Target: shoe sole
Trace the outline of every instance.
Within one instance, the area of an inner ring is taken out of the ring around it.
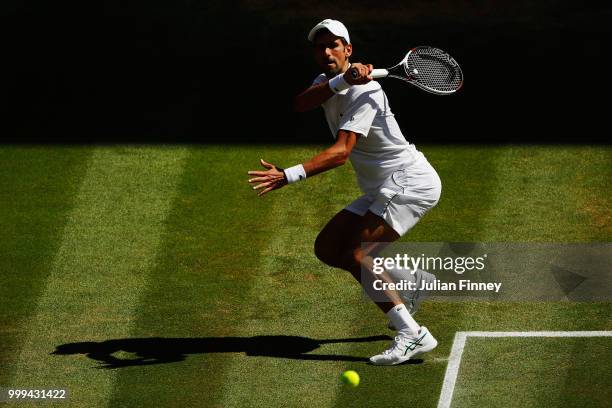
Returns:
[[[389,366],[398,365],[404,363],[409,360],[421,355],[429,352],[436,348],[438,344],[437,340],[434,339],[434,343],[433,346],[429,346],[426,350],[425,347],[416,351],[412,354],[406,358],[403,358],[399,361],[387,364],[376,363],[370,360],[370,363],[374,365],[385,366]]]

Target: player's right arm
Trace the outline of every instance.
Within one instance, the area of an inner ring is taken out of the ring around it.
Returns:
[[[321,105],[335,94],[331,89],[328,80],[319,84],[313,85],[295,97],[294,102],[294,110],[298,112],[305,112],[313,109]],[[372,80],[370,74],[373,68],[371,64],[364,65],[359,63],[355,63],[351,65],[351,69],[344,72],[343,76],[345,81],[351,85],[357,85],[364,84]],[[351,73],[352,69],[357,70],[358,74],[357,78],[353,78]]]
[[[294,102],[294,110],[297,112],[305,112],[313,109],[319,106],[335,94],[334,93],[329,86],[327,81],[316,85],[314,85],[304,91],[295,97]]]

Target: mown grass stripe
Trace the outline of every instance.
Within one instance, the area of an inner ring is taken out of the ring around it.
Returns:
[[[267,220],[276,216],[259,205],[247,182],[247,170],[258,165],[258,149],[236,146],[207,146],[203,147],[190,147],[190,157],[186,164],[173,207],[167,218],[167,227],[157,265],[152,272],[148,287],[140,299],[136,321],[128,339],[145,339],[158,354],[175,353],[184,354],[184,361],[151,365],[125,367],[118,370],[117,385],[108,407],[140,407],[147,401],[155,401],[156,406],[173,407],[201,406],[218,407],[225,376],[226,365],[231,356],[239,352],[219,352],[238,332],[244,321],[253,311],[253,303],[246,295],[253,282],[261,248],[266,245],[269,233]],[[162,342],[166,340],[177,341],[170,351]]]
[[[491,210],[486,216],[484,222],[488,241],[497,242],[579,242],[604,241],[610,239],[612,212],[609,205],[611,198],[612,187],[610,182],[611,166],[610,148],[594,148],[581,146],[506,146],[496,160],[496,164],[499,180],[495,187],[495,200]]]
[[[504,152],[507,147],[493,146],[471,146],[452,145],[448,146],[419,146],[442,180],[442,193],[438,205],[427,213],[419,223],[399,240],[411,242],[419,241],[430,242],[474,242],[491,240],[490,232],[486,224],[486,219],[497,199],[499,180],[505,176],[499,172],[507,170],[498,166],[498,159]]]
[[[42,293],[53,259],[61,240],[61,235],[90,156],[90,149],[77,147],[11,146],[1,146],[0,151],[0,311],[0,384],[8,384],[11,374],[9,367],[13,366],[19,355],[20,341],[24,335],[28,320],[35,311],[38,296]]]
[[[185,148],[145,147],[98,147],[94,152],[63,234],[62,242],[54,261],[44,294],[39,299],[36,317],[29,322],[28,334],[24,342],[11,384],[15,387],[67,387],[70,391],[70,406],[105,407],[113,387],[115,371],[93,368],[98,365],[80,355],[49,355],[57,347],[68,343],[104,341],[111,337],[123,337],[130,333],[133,322],[133,313],[140,293],[146,285],[148,272],[154,264],[166,215],[173,196],[186,152]]]
[[[263,199],[252,198],[252,204],[261,211],[273,214],[266,227],[268,235],[267,245],[259,254],[260,261],[256,267],[253,285],[245,297],[249,310],[239,329],[240,336],[280,336],[269,340],[280,350],[295,353],[293,357],[228,355],[231,363],[224,376],[223,398],[218,402],[221,407],[331,406],[340,387],[339,376],[347,363],[339,359],[308,360],[300,357],[296,350],[305,338],[315,340],[351,338],[353,306],[361,306],[359,289],[348,273],[326,267],[313,254],[313,244],[321,226],[334,214],[344,206],[335,197],[344,195],[350,186],[342,181],[349,169],[345,168],[332,173],[321,175],[298,184],[286,187]],[[302,161],[320,151],[320,146],[288,149],[282,148],[271,149],[262,154],[265,159],[283,166]],[[347,355],[348,343],[323,344],[306,354],[315,355]],[[322,210],[328,213],[326,218],[319,217]]]

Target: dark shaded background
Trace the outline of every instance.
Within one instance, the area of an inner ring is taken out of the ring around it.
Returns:
[[[508,142],[586,143],[607,141],[608,95],[610,91],[610,50],[612,3],[538,0],[524,1],[341,1],[321,3],[297,0],[276,3],[271,1],[214,2],[185,0],[89,1],[44,1],[4,0],[0,6],[3,50],[3,116],[2,133],[4,141],[21,142],[198,142],[227,143],[284,142],[328,142],[332,139],[320,110],[298,115],[291,110],[292,98],[318,74],[305,37],[312,26],[325,17],[340,19],[348,26],[355,49],[354,59],[382,67],[395,64],[413,45],[433,45],[449,51],[462,65],[466,83],[460,94],[444,97],[430,95],[393,80],[382,82],[407,139],[415,143]]]

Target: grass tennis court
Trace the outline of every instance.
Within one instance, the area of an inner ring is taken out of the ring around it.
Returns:
[[[260,157],[281,167],[300,162],[318,152],[321,146],[84,146],[46,147],[2,146],[0,156],[0,387],[62,387],[70,390],[66,406],[93,407],[167,406],[246,407],[295,406],[437,406],[455,331],[612,330],[611,303],[513,303],[427,302],[415,317],[434,332],[441,345],[418,363],[385,368],[367,365],[364,358],[381,351],[388,343],[385,316],[361,297],[360,289],[348,273],[325,266],[315,258],[312,248],[315,237],[328,219],[359,194],[350,165],[257,198],[247,183],[247,170],[256,169]],[[442,201],[402,240],[464,242],[608,242],[612,236],[612,148],[601,146],[418,146],[438,171],[443,183]],[[610,399],[609,338],[585,340],[495,339],[467,348],[456,389],[458,406],[510,406],[509,382],[528,398],[527,406],[569,406],[590,389],[597,394],[579,400],[583,406],[605,406]],[[362,384],[356,389],[344,388],[337,378],[347,368],[360,372]],[[104,368],[101,360],[136,359],[120,368]],[[516,347],[522,348],[524,361],[516,361]],[[49,354],[63,345],[65,354]],[[485,396],[474,396],[476,386]],[[506,377],[487,376],[489,371]]]
[[[547,405],[558,406],[605,406],[612,399],[612,392],[607,383],[610,373],[609,366],[601,362],[610,360],[612,353],[610,345],[612,332],[608,331],[605,336],[581,337],[532,337],[470,338],[462,357],[462,365],[464,369],[460,369],[451,406],[457,407],[488,406],[498,406],[535,407]],[[566,335],[583,332],[561,332]]]

